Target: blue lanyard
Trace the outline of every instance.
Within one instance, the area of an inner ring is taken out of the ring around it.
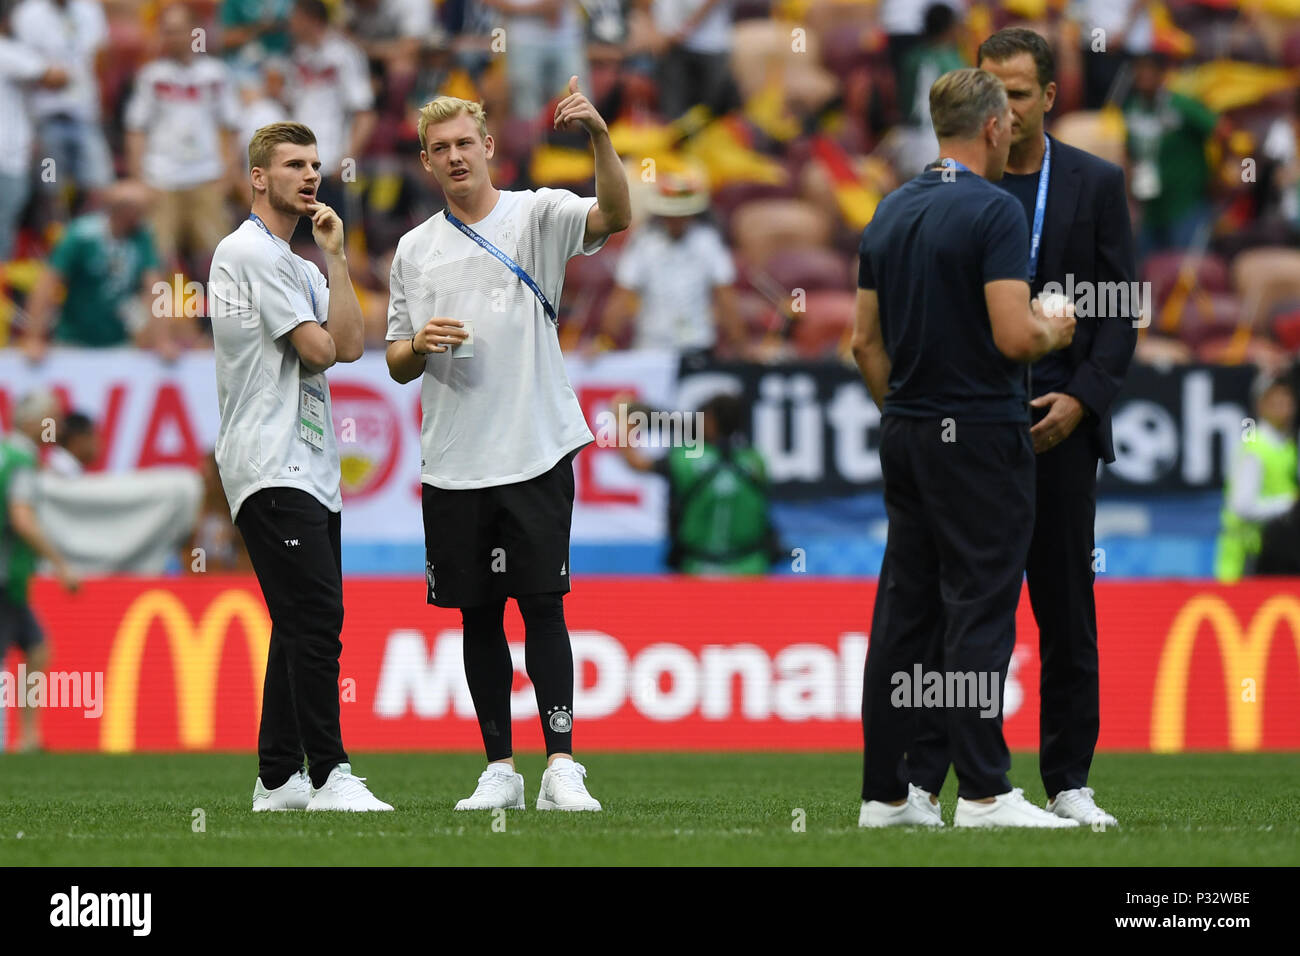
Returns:
[[[531,290],[540,302],[548,318],[558,326],[556,312],[547,298],[529,274],[511,258],[489,241],[461,221],[448,209],[446,213],[447,221],[498,259],[508,268]]]
[[[296,262],[294,262],[294,266],[295,270],[305,281],[311,300],[313,315],[316,315],[317,304],[313,286],[309,278],[303,275]],[[262,229],[271,238],[275,238],[273,234],[256,213],[250,213],[249,220],[252,221]]]
[[[1044,155],[1038,182],[1035,203],[1028,270],[1031,285],[1035,280],[1043,230],[1051,164],[1050,139],[1044,134]],[[971,172],[969,168],[952,158],[943,158],[940,162],[943,166]]]
[[[1045,215],[1051,163],[1050,139],[1044,134],[1044,155],[1038,182],[1031,238],[1031,244],[1028,268],[1030,285],[1034,282],[1036,275]]]

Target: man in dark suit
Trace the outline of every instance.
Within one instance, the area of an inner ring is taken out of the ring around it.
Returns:
[[[1022,202],[1030,226],[1030,292],[1074,290],[1077,327],[1071,347],[1045,356],[1031,367],[1031,392],[1037,419],[1031,430],[1037,464],[1036,516],[1026,572],[1032,608],[1040,630],[1040,772],[1053,813],[1091,825],[1115,825],[1115,818],[1097,807],[1087,781],[1099,730],[1098,650],[1094,592],[1094,530],[1098,460],[1114,461],[1109,410],[1125,376],[1134,350],[1140,305],[1123,169],[1044,134],[1043,119],[1055,100],[1054,60],[1048,43],[1034,31],[1011,27],[991,35],[979,48],[978,65],[1003,81],[1014,116],[1012,145],[1001,186]],[[907,755],[912,784],[934,804],[949,764],[947,732],[942,714],[924,713],[921,733]],[[1091,289],[1091,305],[1081,309],[1084,289]]]

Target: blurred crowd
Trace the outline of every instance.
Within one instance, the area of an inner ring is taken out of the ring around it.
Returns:
[[[1002,25],[1024,24],[1048,36],[1056,54],[1058,91],[1048,131],[1127,167],[1141,276],[1152,290],[1138,361],[1286,364],[1300,347],[1300,0],[999,0],[333,0],[0,0],[0,342],[41,361],[51,342],[95,347],[134,344],[168,357],[209,344],[204,283],[214,245],[247,213],[246,143],[258,126],[291,117],[316,132],[324,180],[319,197],[342,212],[371,344],[384,342],[388,267],[399,236],[442,206],[419,162],[416,108],[440,92],[483,101],[495,141],[494,180],[499,187],[561,186],[591,193],[592,161],[584,136],[553,131],[550,112],[573,74],[605,117],[634,184],[638,224],[599,254],[571,261],[561,305],[562,346],[583,351],[652,346],[762,361],[843,356],[852,315],[856,242],[882,196],[936,157],[928,113],[928,87],[942,72],[971,63],[978,42]],[[304,225],[294,243],[308,257],[319,256]]]

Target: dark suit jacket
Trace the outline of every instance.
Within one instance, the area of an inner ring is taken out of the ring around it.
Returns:
[[[1124,175],[1122,168],[1052,137],[1050,178],[1038,267],[1031,294],[1036,296],[1049,281],[1067,287],[1067,275],[1072,275],[1076,289],[1080,283],[1136,283],[1136,265]],[[1110,409],[1126,374],[1137,341],[1133,321],[1140,316],[1140,295],[1129,295],[1131,316],[1078,317],[1074,340],[1064,355],[1072,377],[1064,391],[1081,401],[1090,413],[1078,428],[1090,430],[1099,459],[1114,461]],[[1097,307],[1097,293],[1094,285],[1094,311]],[[1034,385],[1035,397],[1043,391]]]

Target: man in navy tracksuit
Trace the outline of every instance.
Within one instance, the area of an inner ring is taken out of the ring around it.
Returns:
[[[1005,173],[997,184],[1018,200],[1031,233],[1030,292],[1066,291],[1082,306],[1087,289],[1092,303],[1076,311],[1077,331],[1070,348],[1043,356],[1030,370],[1035,422],[1031,430],[1036,456],[1036,512],[1026,571],[1031,604],[1040,632],[1040,772],[1051,812],[1087,825],[1115,825],[1115,818],[1097,806],[1087,780],[1099,732],[1098,650],[1094,592],[1094,530],[1098,460],[1114,461],[1109,410],[1127,372],[1134,349],[1140,308],[1124,174],[1122,168],[1044,134],[1043,119],[1055,99],[1054,62],[1048,43],[1034,31],[1010,27],[991,36],[980,46],[978,64],[1004,81],[1014,118],[1013,137]],[[944,722],[926,712],[918,739],[907,755],[911,779],[926,800],[941,789],[950,757]],[[1039,237],[1037,257],[1031,250],[1035,233]],[[1040,186],[1046,199],[1038,216]]]
[[[1001,178],[1012,140],[1012,113],[1003,84],[989,72],[964,68],[944,75],[930,89],[930,108],[941,151],[940,162],[885,198],[862,236],[853,353],[873,398],[882,410],[881,457],[889,531],[873,617],[863,688],[864,767],[860,826],[942,826],[938,806],[911,789],[904,757],[914,742],[923,712],[945,722],[960,785],[955,820],[957,826],[1077,827],[1033,805],[1008,783],[1010,758],[1002,732],[1002,692],[1015,639],[1015,613],[1034,520],[1034,457],[1030,434],[1026,364],[1070,343],[1075,323],[1069,310],[1044,311],[1028,284],[1029,235],[1019,203],[990,181]],[[939,694],[918,694],[923,662],[939,683]]]

